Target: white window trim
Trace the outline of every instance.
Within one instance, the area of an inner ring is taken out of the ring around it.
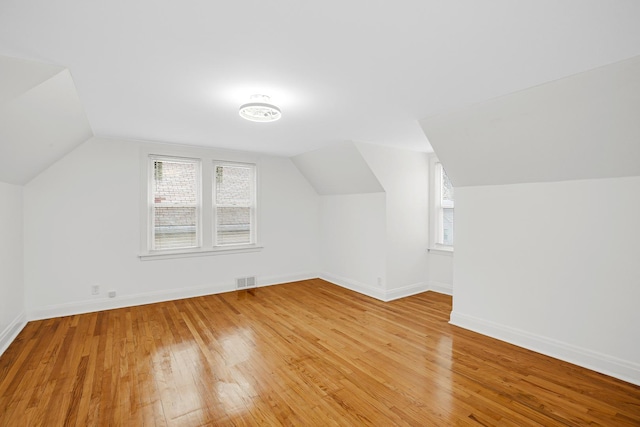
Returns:
[[[454,246],[445,245],[437,243],[443,239],[441,235],[442,231],[440,226],[442,213],[440,207],[441,193],[441,177],[440,170],[441,166],[438,158],[434,155],[429,155],[430,184],[429,188],[430,194],[430,215],[429,226],[430,232],[429,252],[451,254],[454,252]]]
[[[177,258],[258,252],[265,248],[260,243],[259,227],[261,212],[259,208],[260,169],[257,159],[252,156],[239,154],[235,155],[222,150],[220,156],[211,150],[194,147],[177,147],[168,145],[164,148],[154,144],[141,146],[140,155],[140,251],[138,255],[141,260],[156,260]],[[200,227],[201,233],[200,247],[170,250],[160,250],[154,251],[150,249],[151,225],[149,211],[150,195],[149,186],[151,186],[149,165],[151,155],[165,158],[200,159],[200,167],[201,220]],[[253,244],[213,246],[213,193],[214,161],[229,164],[250,164],[255,165],[255,202],[256,210],[254,218],[256,224]]]

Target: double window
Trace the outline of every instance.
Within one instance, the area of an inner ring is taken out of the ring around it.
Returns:
[[[256,241],[256,164],[226,162],[199,158],[187,158],[149,155],[147,168],[148,174],[147,194],[148,212],[146,232],[148,253],[186,252],[241,247],[255,245]]]

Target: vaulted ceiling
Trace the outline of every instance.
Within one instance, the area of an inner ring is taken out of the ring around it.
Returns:
[[[309,2],[288,0],[208,1],[201,0],[169,1],[3,0],[0,4],[0,55],[32,60],[69,70],[93,134],[294,155],[346,140],[375,143],[426,151],[432,150],[417,120],[471,105],[580,72],[640,55],[640,2],[632,0],[484,0],[445,1],[427,0],[377,1],[366,0]],[[238,106],[255,93],[267,94],[283,110],[282,120],[270,124],[246,122],[238,116]]]
[[[566,180],[640,176],[640,56],[629,59],[510,94],[462,109],[421,119],[420,123],[455,186],[469,186],[561,181]]]
[[[24,184],[93,135],[69,71],[61,67],[23,60],[0,56],[0,147],[0,181],[13,184]]]

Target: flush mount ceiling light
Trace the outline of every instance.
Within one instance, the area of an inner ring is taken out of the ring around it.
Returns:
[[[269,102],[270,97],[265,95],[252,95],[249,102],[240,106],[239,115],[246,120],[257,122],[272,122],[281,118],[281,112],[279,108]]]

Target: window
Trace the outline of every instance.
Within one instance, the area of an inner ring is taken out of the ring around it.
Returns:
[[[221,161],[206,156],[205,151],[193,151],[203,156],[193,157],[181,157],[151,153],[143,153],[144,176],[143,187],[144,203],[141,240],[142,251],[141,258],[145,259],[206,254],[255,251],[262,249],[257,244],[257,182],[257,169],[256,164]]]
[[[431,189],[431,218],[430,233],[431,237],[430,248],[440,250],[449,251],[453,251],[454,231],[454,190],[443,166],[436,157],[431,157],[430,166],[432,172]]]
[[[453,246],[454,228],[454,190],[444,168],[441,163],[437,163],[437,175],[439,179],[438,186],[439,186],[438,211],[438,233],[436,243],[445,246]]]
[[[215,177],[214,189],[215,195],[214,199],[215,211],[215,245],[254,244],[255,226],[255,165],[245,164],[219,163],[214,163]]]
[[[196,159],[190,159],[168,158],[151,156],[149,170],[153,173],[150,198],[151,250],[163,250],[200,247],[200,241],[200,173],[200,161]]]

